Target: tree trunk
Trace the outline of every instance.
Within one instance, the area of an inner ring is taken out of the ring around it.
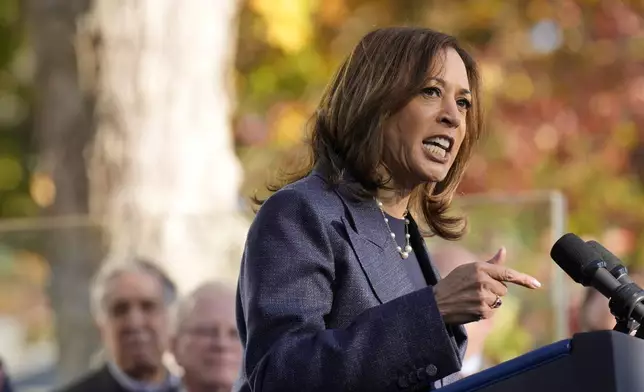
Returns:
[[[233,151],[230,124],[232,105],[232,69],[236,36],[237,0],[98,0],[84,28],[94,32],[95,52],[87,64],[96,64],[97,134],[91,155],[90,186],[90,211],[106,225],[110,250],[114,257],[132,253],[149,257],[162,263],[184,292],[209,278],[235,279],[247,225],[238,212],[238,190],[241,180],[241,167]]]
[[[233,151],[229,120],[232,107],[232,67],[236,36],[233,32],[237,15],[237,0],[53,0],[49,1],[29,0],[26,8],[37,59],[37,143],[39,150],[38,172],[53,179],[56,186],[56,200],[47,213],[54,216],[89,213],[99,219],[107,236],[107,247],[114,257],[132,253],[153,258],[162,263],[184,291],[209,278],[235,279],[247,224],[238,212],[238,188],[241,181],[241,169]],[[51,232],[47,255],[52,264],[51,299],[57,318],[57,337],[60,349],[59,367],[60,383],[65,383],[86,370],[91,356],[97,348],[97,334],[89,313],[88,283],[103,255],[95,231],[88,226]],[[89,177],[85,156],[89,154]]]
[[[85,12],[89,4],[88,0],[65,0],[51,1],[31,0],[26,3],[26,14],[29,20],[30,34],[36,57],[36,115],[35,136],[38,153],[37,174],[53,179],[56,191],[55,201],[44,213],[52,217],[75,215],[87,216],[88,210],[88,180],[83,152],[92,137],[94,129],[91,118],[91,101],[80,89],[74,42],[77,18]],[[51,263],[52,278],[50,285],[51,303],[56,316],[56,336],[59,348],[58,374],[60,383],[65,383],[85,371],[91,355],[98,345],[98,335],[89,314],[88,283],[101,257],[96,231],[84,223],[74,227],[62,227],[44,232],[45,244],[45,255]]]

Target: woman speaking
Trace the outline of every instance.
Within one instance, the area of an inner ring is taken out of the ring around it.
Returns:
[[[262,203],[248,235],[240,273],[237,303],[238,325],[244,350],[244,361],[235,391],[401,391],[436,388],[457,379],[467,340],[462,324],[492,317],[507,291],[506,281],[534,289],[540,285],[534,278],[503,266],[503,248],[491,260],[462,265],[441,280],[431,263],[422,234],[457,240],[464,232],[464,220],[448,215],[450,203],[475,145],[481,134],[479,75],[473,58],[450,36],[423,28],[384,28],[367,34],[343,63],[324,93],[313,119],[310,163],[269,188],[276,192]]]

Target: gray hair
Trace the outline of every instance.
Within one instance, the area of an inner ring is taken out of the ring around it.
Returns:
[[[219,281],[208,281],[200,285],[185,296],[181,298],[173,309],[173,312],[170,325],[171,325],[171,332],[176,335],[179,331],[182,323],[188,318],[198,302],[204,297],[210,296],[229,295],[234,301],[235,291],[234,287],[226,283]]]
[[[92,313],[97,320],[101,319],[105,314],[104,308],[107,291],[107,284],[116,277],[124,273],[138,272],[147,274],[157,279],[162,286],[164,303],[169,309],[176,300],[177,296],[177,289],[175,284],[160,266],[153,262],[142,258],[128,259],[115,261],[111,260],[104,263],[97,272],[90,287],[90,296]]]

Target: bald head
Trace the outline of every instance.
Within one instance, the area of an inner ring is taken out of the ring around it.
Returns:
[[[189,322],[194,315],[206,310],[216,310],[217,317],[228,319],[234,323],[235,315],[235,292],[233,288],[221,282],[208,282],[200,286],[179,301],[176,311],[174,322],[174,330],[177,334],[184,323]]]
[[[241,344],[237,332],[235,316],[235,293],[232,288],[221,283],[211,282],[199,287],[185,298],[181,300],[177,308],[174,327],[173,350],[177,362],[184,370],[184,382],[190,392],[230,390],[241,364]]]
[[[478,261],[476,255],[463,247],[455,244],[446,244],[438,247],[431,252],[431,261],[438,270],[441,276],[444,277],[457,267],[461,265]]]

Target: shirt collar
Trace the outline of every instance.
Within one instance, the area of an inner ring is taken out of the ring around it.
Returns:
[[[110,373],[122,387],[131,392],[166,392],[180,390],[181,386],[181,382],[180,378],[174,375],[169,372],[164,382],[158,385],[154,385],[136,380],[130,377],[121,370],[117,365],[108,360],[107,365],[108,370]]]

